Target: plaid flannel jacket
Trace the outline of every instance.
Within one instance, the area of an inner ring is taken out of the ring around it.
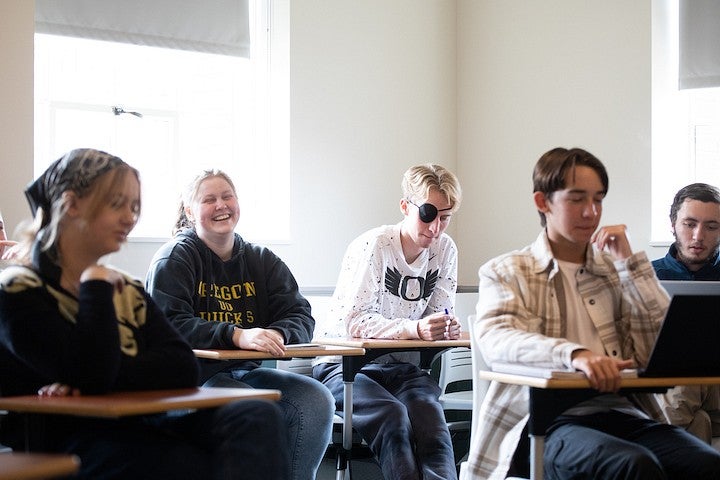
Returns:
[[[565,298],[558,266],[552,255],[544,230],[531,246],[495,258],[480,268],[479,300],[474,328],[474,344],[478,345],[486,363],[499,362],[544,363],[556,368],[570,367],[572,351],[584,347],[564,339],[566,333]],[[624,359],[634,359],[639,366],[646,363],[668,306],[669,297],[658,281],[645,252],[637,252],[624,261],[613,261],[609,254],[597,251],[589,244],[584,267],[577,274],[578,289],[590,317],[598,331],[607,354]],[[528,388],[492,382],[481,406],[472,441],[466,474],[463,479],[504,479],[529,416]],[[658,409],[651,395],[636,399],[645,410]]]

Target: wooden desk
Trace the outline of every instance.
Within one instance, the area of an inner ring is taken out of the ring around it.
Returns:
[[[343,380],[351,384],[356,374],[364,365],[382,355],[395,352],[419,352],[421,356],[421,368],[429,369],[432,360],[436,354],[449,348],[460,347],[470,348],[470,340],[469,333],[463,332],[458,340],[444,340],[430,341],[415,339],[406,339],[400,340],[347,337],[315,339],[314,342],[330,346],[340,346],[361,348],[365,350],[365,354],[358,356],[343,356]]]
[[[365,350],[365,354],[357,356],[343,356],[343,381],[344,385],[343,396],[344,409],[343,422],[343,442],[344,456],[338,459],[338,479],[343,478],[352,445],[353,384],[355,376],[364,365],[380,356],[388,353],[414,351],[419,352],[421,357],[421,368],[429,369],[432,358],[438,353],[449,348],[460,347],[470,347],[470,340],[469,333],[463,332],[460,339],[431,341],[411,339],[406,340],[370,339],[351,337],[330,338],[314,339],[314,342],[329,345],[361,348]]]
[[[384,349],[386,354],[390,350],[394,351],[407,350],[416,351],[428,348],[436,348],[470,347],[470,337],[468,332],[462,332],[460,338],[456,340],[440,340],[430,341],[418,339],[405,339],[401,340],[348,337],[326,338],[314,339],[314,343],[331,346],[341,346],[362,348],[369,349]]]
[[[294,358],[310,358],[320,356],[330,355],[353,356],[366,354],[364,349],[352,346],[323,345],[316,342],[317,346],[299,347],[287,348],[285,355],[275,356],[265,352],[251,350],[231,349],[194,349],[193,351],[198,358],[221,360],[264,360],[268,359],[287,360]]]
[[[280,392],[276,390],[198,387],[185,389],[118,392],[109,394],[56,397],[33,395],[9,397],[0,397],[0,409],[14,412],[27,413],[54,414],[112,418],[134,415],[154,414],[174,410],[178,410],[217,407],[236,400],[251,399],[279,400]]]
[[[591,388],[588,380],[584,378],[570,379],[550,379],[480,370],[479,375],[481,379],[503,383],[528,386],[530,401],[529,408],[530,416],[528,426],[531,444],[530,453],[531,480],[542,480],[544,475],[543,468],[543,457],[545,433],[550,424],[558,415],[571,406],[598,393]],[[639,393],[646,392],[659,393],[676,386],[697,385],[720,385],[720,377],[644,377],[642,378],[621,378],[621,393]]]
[[[80,462],[76,456],[59,454],[37,454],[10,452],[0,454],[0,480],[33,480],[48,479],[70,475],[75,473],[79,470]]]
[[[109,418],[117,418],[126,416],[154,414],[176,410],[218,407],[236,400],[255,399],[279,400],[280,394],[279,390],[241,389],[200,387],[183,389],[119,392],[100,395],[88,395],[57,397],[50,397],[35,395],[8,397],[0,397],[0,410],[29,414],[46,414]],[[29,451],[30,439],[29,427],[26,422],[25,449]]]
[[[287,360],[294,358],[311,358],[319,356],[343,356],[343,362],[347,358],[363,356],[367,353],[365,349],[355,344],[348,344],[342,345],[325,343],[314,339],[311,346],[303,347],[298,346],[287,348],[285,354],[281,356],[274,356],[265,352],[237,349],[213,350],[193,349],[195,355],[200,358],[219,360],[264,360],[268,359]],[[347,451],[352,445],[352,430],[351,425],[346,431],[345,420],[343,426],[343,448]],[[344,478],[346,455],[337,461],[338,467],[337,479]],[[345,432],[349,432],[349,439],[346,448]]]

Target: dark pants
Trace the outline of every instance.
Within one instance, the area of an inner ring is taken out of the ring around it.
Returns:
[[[259,400],[237,401],[217,408],[199,410],[192,413],[105,420],[54,416],[42,417],[36,426],[39,431],[31,432],[31,438],[42,441],[42,445],[32,445],[30,450],[72,453],[81,459],[81,469],[77,478],[88,479],[185,479],[190,480],[219,479],[289,479],[289,462],[286,432],[280,409],[275,403]],[[22,439],[16,436],[15,449],[23,450]]]
[[[385,479],[400,480],[432,479],[449,480],[456,479],[457,475],[451,439],[442,408],[438,401],[440,390],[434,379],[414,365],[406,363],[368,364],[356,375],[353,386],[353,427],[363,437],[378,460]],[[333,395],[339,414],[343,407],[343,385],[341,364],[318,364],[314,369],[313,376],[326,385]]]
[[[545,476],[548,480],[561,479],[567,480],[594,479],[620,480],[627,479],[647,480],[662,479],[701,479],[720,478],[720,453],[679,427],[612,411],[583,416],[560,415],[550,427],[546,439],[544,456]]]

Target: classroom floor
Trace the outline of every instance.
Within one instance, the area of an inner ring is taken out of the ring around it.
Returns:
[[[370,453],[368,449],[362,447],[358,449],[353,448],[353,458],[351,462],[352,480],[384,480],[380,468]],[[336,480],[336,460],[334,451],[331,447],[327,453],[318,470],[316,480]],[[346,471],[346,479],[348,477]]]
[[[366,446],[359,446],[354,444],[352,455],[352,476],[353,480],[384,480],[380,469],[369,450]],[[462,429],[451,431],[452,442],[455,453],[455,460],[457,464],[466,459],[470,444],[470,432]],[[334,448],[330,447],[327,452],[318,470],[316,480],[336,480],[336,460]],[[469,412],[463,411],[445,411],[449,421],[455,421],[470,420],[470,416]],[[336,440],[340,440],[339,436]]]

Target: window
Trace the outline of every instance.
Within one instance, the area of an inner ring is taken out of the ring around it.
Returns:
[[[653,67],[652,114],[652,223],[651,240],[654,245],[667,245],[673,241],[669,223],[669,210],[675,193],[685,185],[695,182],[705,182],[720,187],[720,88],[706,88],[678,90],[678,45],[679,31],[678,0],[654,0],[653,5],[653,46],[652,63]]]
[[[287,49],[288,14],[286,1],[259,0],[250,2],[251,53],[249,58],[42,34],[36,34],[35,87],[35,170],[38,175],[55,159],[72,148],[93,147],[118,155],[141,172],[143,211],[133,238],[166,240],[174,226],[180,194],[189,180],[203,169],[218,168],[227,172],[235,182],[241,206],[241,217],[238,229],[248,239],[268,243],[289,241],[289,113],[287,75],[288,54]]]

